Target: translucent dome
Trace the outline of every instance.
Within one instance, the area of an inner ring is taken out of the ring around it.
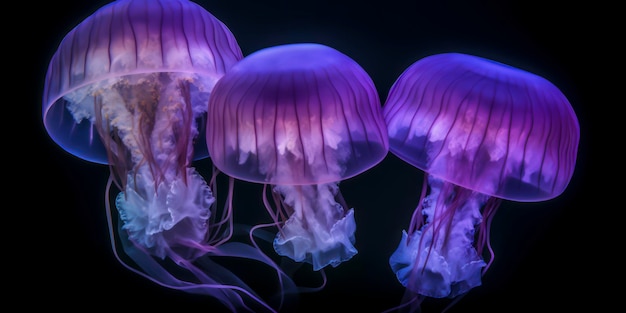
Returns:
[[[320,44],[301,43],[271,47],[252,53],[237,64],[217,83],[209,102],[207,137],[207,144],[214,164],[222,171],[233,177],[252,182],[289,185],[317,184],[340,181],[363,172],[380,162],[388,152],[387,132],[377,91],[371,78],[355,61],[337,50]]]
[[[108,163],[106,149],[95,129],[96,115],[94,104],[98,101],[118,102],[132,110],[143,102],[157,103],[163,99],[168,100],[174,94],[176,98],[172,102],[190,101],[200,138],[194,148],[196,159],[208,156],[204,138],[204,120],[209,94],[215,83],[231,66],[242,58],[242,53],[233,35],[227,27],[210,13],[196,3],[184,0],[119,0],[106,5],[87,18],[66,35],[51,59],[45,80],[43,99],[43,122],[49,134],[55,142],[74,155],[90,161],[104,164]],[[188,95],[180,95],[178,88],[183,80],[188,86]]]
[[[577,118],[568,100],[554,84],[539,76],[501,63],[475,56],[457,53],[446,53],[426,57],[416,62],[404,71],[391,88],[383,110],[389,131],[390,151],[405,161],[430,174],[460,186],[488,195],[510,200],[523,201],[538,201],[554,198],[563,192],[571,179],[575,166],[580,132]]]

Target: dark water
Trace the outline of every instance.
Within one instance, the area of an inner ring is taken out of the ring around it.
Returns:
[[[591,106],[588,78],[581,73],[591,67],[580,49],[590,38],[581,17],[591,14],[586,5],[569,3],[567,8],[523,1],[453,1],[435,2],[399,0],[367,5],[359,1],[198,1],[233,30],[245,55],[272,45],[296,42],[317,42],[329,45],[354,58],[374,79],[383,103],[390,87],[401,72],[414,61],[429,54],[454,51],[477,54],[528,70],[548,78],[568,96],[579,118],[581,126],[581,143],[577,168],[569,188],[557,199],[536,203],[504,202],[493,220],[491,237],[496,258],[490,270],[483,278],[483,285],[471,291],[450,312],[504,312],[514,309],[524,311],[559,310],[573,300],[599,305],[591,294],[600,287],[589,284],[595,275],[606,276],[593,266],[593,258],[606,258],[600,248],[594,246],[598,233],[589,228],[593,208],[583,206],[592,181],[589,177]],[[128,271],[117,263],[112,254],[106,226],[104,202],[108,170],[106,166],[86,162],[71,155],[51,141],[41,124],[41,93],[47,63],[66,32],[106,2],[63,0],[36,5],[45,13],[37,32],[30,37],[38,57],[29,63],[33,72],[29,96],[20,103],[29,113],[35,161],[21,160],[20,164],[31,171],[28,193],[32,198],[45,198],[44,204],[27,203],[5,209],[20,212],[20,230],[5,239],[18,242],[17,248],[7,252],[10,270],[26,265],[20,272],[28,276],[11,292],[26,297],[25,307],[47,296],[46,306],[62,309],[152,310],[167,307],[183,312],[201,311],[220,312],[221,305],[212,299],[164,289]],[[322,292],[302,295],[295,312],[336,312],[367,308],[362,312],[380,312],[400,303],[403,291],[387,263],[409,221],[422,187],[422,173],[394,156],[389,155],[375,167],[340,184],[344,198],[355,210],[357,256],[338,267],[327,269],[328,285]],[[260,200],[262,185],[236,181],[236,220],[249,224],[270,221]],[[321,279],[304,265],[298,273],[300,280],[315,285]],[[424,312],[440,312],[448,300],[432,300],[424,303]],[[210,173],[210,158],[193,163],[206,178]],[[581,245],[580,238],[586,238],[590,243]],[[260,286],[266,274],[259,274]]]

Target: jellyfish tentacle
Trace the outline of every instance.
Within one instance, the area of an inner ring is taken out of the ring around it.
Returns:
[[[580,130],[576,115],[564,94],[548,80],[520,69],[481,57],[459,53],[444,53],[429,56],[415,62],[401,74],[391,88],[383,109],[388,131],[391,152],[408,163],[426,172],[431,195],[422,195],[407,232],[403,231],[402,242],[389,260],[400,282],[407,287],[407,296],[404,300],[427,297],[453,297],[452,305],[470,289],[481,284],[480,280],[494,261],[494,252],[489,241],[490,224],[503,199],[525,202],[546,200],[556,197],[563,192],[572,176],[576,159]],[[483,254],[489,254],[489,260],[482,259]]]
[[[271,306],[243,281],[231,271],[212,261],[213,257],[241,258],[259,262],[270,266],[278,275],[279,290],[278,294],[282,299],[287,295],[296,294],[298,290],[288,276],[268,257],[258,248],[236,242],[204,242],[200,235],[194,241],[187,231],[181,235],[167,233],[172,230],[162,230],[160,240],[154,239],[149,241],[154,247],[145,242],[139,242],[132,236],[136,232],[129,231],[128,223],[124,223],[129,205],[118,203],[117,209],[120,217],[120,239],[125,252],[142,270],[139,270],[128,264],[120,258],[115,247],[115,243],[112,221],[109,222],[111,230],[111,238],[115,256],[122,265],[137,274],[165,287],[192,293],[209,295],[218,299],[233,312],[271,312],[276,313],[280,310]],[[176,272],[186,271],[194,276],[194,281],[189,281],[178,277],[162,262],[168,259],[175,263],[179,268]],[[107,219],[111,220],[111,206],[107,198]],[[106,194],[110,193],[110,184],[114,179],[110,178]],[[123,193],[118,193],[116,200],[124,199]],[[256,303],[252,308],[249,301]],[[280,306],[284,300],[280,300]]]
[[[203,243],[209,228],[208,218],[211,214],[211,207],[215,199],[204,179],[192,168],[187,168],[188,184],[184,183],[182,178],[174,179],[169,185],[164,182],[157,184],[153,181],[148,170],[144,170],[139,174],[129,173],[127,188],[116,197],[116,205],[123,223],[122,229],[129,232],[130,238],[148,249],[154,249],[153,253],[157,256],[162,258],[166,256],[167,249],[172,246],[188,250],[189,258],[205,252],[187,242]],[[157,192],[152,192],[153,185],[157,187]]]
[[[255,238],[259,237],[268,242],[274,243],[279,236],[285,237],[286,235],[282,229],[285,222],[293,212],[293,209],[289,206],[285,204],[282,195],[277,190],[273,189],[271,192],[274,207],[270,202],[267,196],[270,185],[265,184],[263,187],[262,201],[267,211],[272,218],[272,223],[258,224],[250,228],[249,232],[249,237],[254,246],[260,249],[255,239]],[[327,283],[327,278],[323,268],[318,271],[321,275],[321,283],[317,286],[312,287],[296,286],[299,293],[308,292],[316,292],[322,290]],[[263,228],[268,228],[270,227],[274,227],[278,229],[278,233],[273,235],[264,231],[262,235],[259,235],[259,231]],[[338,191],[338,196],[340,199],[340,203],[345,203],[345,202]],[[290,278],[290,271],[285,271]]]
[[[477,237],[476,242],[477,251],[479,255],[483,255],[483,252],[486,246],[489,256],[489,258],[486,265],[483,270],[483,276],[489,268],[493,262],[495,258],[495,253],[491,245],[490,238],[491,229],[492,220],[499,208],[502,202],[502,199],[495,197],[489,197],[482,209],[483,213],[483,221],[478,229]]]
[[[273,46],[253,53],[241,60],[216,83],[209,101],[206,143],[214,164],[228,175],[246,181],[263,184],[263,204],[273,221],[252,227],[249,237],[254,243],[255,237],[252,232],[262,227],[276,227],[278,231],[273,241],[274,251],[292,261],[311,263],[315,271],[321,271],[326,265],[337,266],[356,254],[354,243],[355,224],[353,210],[348,208],[337,187],[339,182],[362,173],[380,162],[388,152],[388,141],[376,88],[368,74],[351,58],[327,46],[309,43]],[[273,203],[268,199],[272,195]]]
[[[113,223],[112,207],[110,200],[111,185],[115,182],[112,174],[107,183],[105,194],[105,202],[107,222],[112,250],[115,257],[122,266],[134,273],[164,287],[194,293],[210,295],[219,300],[232,311],[258,312],[263,309],[273,313],[279,312],[270,306],[236,276],[229,271],[216,264],[209,266],[204,265],[202,270],[184,258],[171,251],[166,254],[177,264],[195,275],[201,283],[182,280],[173,275],[171,271],[155,260],[152,253],[134,242],[120,230],[119,237],[126,255],[142,269],[140,270],[127,263],[118,254]],[[218,255],[236,256],[261,261],[265,261],[255,254],[258,250],[247,250],[239,247],[229,253],[217,252]],[[225,284],[212,278],[207,272],[212,273],[220,271],[218,276],[227,277],[233,284]],[[258,305],[260,309],[252,309],[245,302],[240,293],[246,296]],[[217,249],[209,249],[203,246],[205,252],[216,252]],[[196,260],[201,260],[205,262],[209,259],[205,257]]]
[[[423,201],[423,215],[427,218],[420,229],[412,233],[403,232],[401,242],[397,249],[390,258],[390,265],[403,285],[414,292],[428,297],[441,298],[447,297],[453,298],[464,293],[481,284],[482,269],[486,264],[475,248],[475,228],[482,222],[481,207],[489,198],[485,195],[467,190],[429,175],[430,193]],[[445,189],[454,189],[455,196],[450,197],[450,190]]]
[[[100,134],[116,133],[115,139],[104,138],[104,144],[116,144],[107,147],[113,168],[122,168],[128,173],[122,178],[121,192],[115,201],[124,223],[124,229],[130,232],[130,237],[149,248],[154,248],[157,256],[164,257],[164,250],[176,236],[194,241],[203,241],[206,224],[214,198],[210,189],[202,177],[192,168],[187,166],[192,153],[192,139],[198,132],[191,118],[187,117],[192,113],[189,90],[182,87],[186,78],[179,75],[168,75],[166,80],[162,74],[141,74],[110,80],[106,85],[108,90],[89,87],[85,92],[73,92],[65,96],[72,101],[73,111],[88,113],[91,109],[81,105],[81,98],[89,94],[98,95],[94,114],[98,119],[96,126]],[[174,227],[179,223],[189,224],[188,227]],[[175,86],[179,87],[177,94],[171,91]],[[168,239],[164,230],[176,229],[167,233]],[[138,126],[132,129],[129,125]]]
[[[51,59],[46,76],[43,99],[43,122],[51,138],[67,151],[87,161],[108,165],[110,174],[106,192],[106,206],[113,253],[122,266],[162,286],[191,293],[213,296],[233,311],[279,311],[261,297],[231,268],[218,264],[212,258],[233,258],[259,262],[276,271],[279,278],[279,293],[295,290],[290,280],[273,261],[255,246],[231,241],[234,229],[232,202],[232,193],[228,195],[224,208],[218,208],[213,190],[216,186],[216,169],[208,183],[192,165],[193,161],[208,157],[206,142],[208,100],[215,84],[243,55],[233,35],[226,26],[196,3],[186,0],[118,0],[102,7],[84,20],[67,34]],[[132,261],[124,260],[115,245],[116,235],[121,247]],[[113,228],[112,210],[117,211],[118,227]],[[117,187],[118,195],[112,196],[111,185]]]
[[[274,190],[282,195],[284,204],[292,208],[293,212],[284,223],[280,226],[280,230],[274,241],[274,248],[279,255],[287,256],[296,261],[311,263],[316,271],[328,265],[335,267],[357,254],[357,250],[354,246],[356,225],[354,218],[354,210],[345,208],[334,200],[340,188],[336,182],[326,184],[296,186],[282,185],[274,186]]]

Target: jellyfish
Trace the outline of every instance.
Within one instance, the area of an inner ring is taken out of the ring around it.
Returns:
[[[208,100],[215,83],[243,56],[235,38],[226,25],[196,3],[185,0],[118,0],[103,6],[67,34],[52,57],[46,74],[43,98],[43,122],[50,137],[62,148],[78,158],[98,164],[109,164],[111,174],[106,189],[106,208],[113,251],[121,265],[163,286],[192,293],[214,296],[232,310],[275,311],[235,274],[213,260],[209,256],[245,258],[277,267],[252,245],[231,241],[233,220],[232,211],[217,208],[212,188],[214,176],[208,183],[192,165],[193,161],[208,157],[204,136]],[[110,195],[112,187],[120,190],[113,202],[119,218],[118,235],[124,250],[136,265],[122,261],[115,246],[112,205]]]
[[[207,135],[207,146],[216,167],[228,175],[244,181],[263,184],[263,203],[278,230],[273,241],[274,252],[301,264],[310,263],[314,271],[319,271],[329,265],[336,267],[356,255],[354,209],[347,206],[339,188],[340,182],[362,173],[378,164],[388,153],[387,132],[382,115],[382,107],[374,83],[362,67],[348,56],[331,47],[316,43],[294,43],[265,48],[246,56],[218,81],[209,100]],[[267,199],[270,193],[274,205]]]
[[[535,202],[548,200],[559,196],[566,188],[574,172],[580,133],[577,117],[565,95],[551,82],[530,72],[481,57],[459,53],[444,53],[429,56],[415,62],[402,73],[392,86],[382,110],[388,127],[390,152],[404,161],[425,172],[423,190],[407,230],[403,231],[400,244],[389,259],[390,266],[407,292],[404,305],[417,309],[424,298],[457,298],[481,284],[481,279],[493,261],[494,254],[489,242],[489,230],[492,219],[502,201]]]

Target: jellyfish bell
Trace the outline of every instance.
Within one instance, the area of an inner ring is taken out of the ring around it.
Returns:
[[[144,276],[170,288],[213,295],[233,309],[245,305],[235,290],[253,296],[253,292],[239,282],[237,277],[215,267],[201,267],[193,263],[206,253],[264,259],[250,248],[239,245],[237,250],[227,242],[231,236],[232,212],[216,215],[215,200],[210,186],[190,163],[208,156],[204,140],[208,99],[215,84],[224,73],[243,57],[234,35],[221,21],[196,3],[185,0],[118,0],[101,7],[67,34],[52,57],[46,74],[43,97],[43,122],[50,137],[66,151],[84,160],[111,166],[111,178],[107,187],[107,195],[113,182],[120,191],[114,201],[126,235],[119,233],[126,252],[144,272]],[[179,279],[158,260],[170,260],[193,275],[193,280]],[[224,281],[232,282],[233,286],[222,285]]]
[[[493,260],[493,253],[489,245],[489,224],[502,200],[529,202],[549,200],[558,196],[565,190],[574,172],[580,133],[578,120],[567,98],[558,88],[546,79],[529,72],[482,57],[458,53],[443,53],[424,58],[409,66],[399,77],[391,88],[383,110],[388,129],[391,153],[425,172],[424,189],[407,231],[403,235],[400,245],[390,258],[390,264],[401,283],[411,291],[422,296],[440,298],[458,296],[481,284],[481,278]],[[489,249],[490,257],[486,263],[481,255],[485,247]]]
[[[111,165],[116,172],[122,191],[116,200],[130,236],[163,257],[166,238],[161,235],[180,221],[195,215],[196,242],[203,240],[203,233],[200,229],[209,216],[209,209],[214,199],[207,185],[190,165],[192,160],[207,157],[208,153],[196,144],[198,135],[203,134],[208,97],[213,86],[228,68],[242,57],[234,37],[224,25],[207,11],[193,2],[182,0],[149,1],[145,0],[120,0],[103,6],[69,32],[64,38],[50,61],[44,85],[43,119],[46,129],[53,140],[71,154],[91,162]],[[165,204],[176,203],[175,213]]]
[[[241,50],[230,30],[220,21],[194,2],[186,1],[116,1],[104,6],[69,32],[64,38],[50,61],[45,81],[43,99],[43,118],[46,129],[53,140],[70,153],[89,161],[104,164],[109,164],[107,147],[98,136],[95,129],[94,95],[98,95],[102,100],[116,103],[125,98],[142,99],[149,103],[157,101],[184,102],[180,93],[174,99],[160,98],[163,94],[174,93],[180,83],[188,84],[193,117],[200,118],[206,110],[206,103],[212,87],[228,68],[242,58]],[[208,157],[204,141],[195,141],[193,146],[196,159]],[[204,135],[203,124],[190,123],[195,127],[201,126],[203,131],[194,130],[201,139]],[[122,108],[111,108],[111,114],[121,115]],[[119,123],[127,121],[123,115]]]
[[[265,48],[246,56],[218,81],[209,100],[207,143],[214,165],[225,173],[241,180],[272,186],[273,192],[280,195],[275,212],[267,207],[280,229],[273,243],[277,253],[299,262],[309,262],[316,271],[328,265],[336,266],[358,253],[354,245],[355,224],[353,210],[346,207],[338,187],[339,182],[362,173],[380,162],[387,155],[388,143],[379,97],[372,80],[356,62],[344,54],[328,46],[312,43],[296,43]]]
[[[569,183],[574,171],[579,135],[578,121],[569,102],[556,86],[540,76],[488,59],[456,53],[450,53],[427,57],[415,63],[404,72],[390,92],[384,111],[389,128],[391,151],[400,158],[432,175],[441,177],[457,185],[499,198],[524,202],[548,200],[561,194]],[[429,97],[420,101],[417,96]],[[420,118],[411,123],[411,118]],[[438,105],[434,101],[444,101]]]

